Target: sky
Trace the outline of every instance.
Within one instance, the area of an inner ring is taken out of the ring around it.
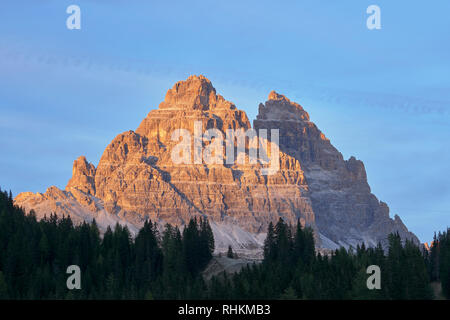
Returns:
[[[450,2],[446,0],[425,1],[331,1],[211,1],[39,0],[4,0],[0,5],[0,188],[12,190],[14,196],[23,191],[44,192],[51,184],[63,189],[71,176],[73,160],[82,155],[97,166],[103,151],[116,135],[127,130],[135,130],[150,110],[156,108],[173,84],[193,74],[203,74],[211,80],[218,93],[246,112],[251,121],[257,116],[259,102],[265,102],[270,91],[274,90],[301,104],[316,124],[347,160],[351,155],[364,162],[372,192],[391,207],[391,218],[397,213],[409,229],[424,242],[432,241],[433,232],[450,227]],[[69,30],[66,25],[68,5],[77,4],[81,10],[81,30]],[[377,4],[381,10],[381,29],[369,30],[366,25],[368,5]]]

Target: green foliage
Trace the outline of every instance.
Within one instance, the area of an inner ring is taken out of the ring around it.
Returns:
[[[7,285],[5,281],[5,279],[2,272],[0,270],[0,300],[7,299],[8,299],[8,290]]]
[[[267,236],[264,246],[264,260],[260,264],[245,268],[230,278],[223,276],[214,277],[210,282],[208,297],[216,299],[358,299],[432,299],[427,269],[427,259],[415,244],[409,241],[402,243],[398,234],[389,235],[389,246],[386,253],[380,245],[374,248],[366,248],[364,244],[357,247],[355,251],[342,248],[332,253],[324,255],[315,252],[313,232],[310,228],[301,226],[299,221],[294,229],[280,219],[275,226],[269,225]],[[367,280],[370,275],[365,272],[370,265],[376,265],[380,267],[381,273],[381,289],[368,290],[367,285]]]
[[[281,218],[275,225],[270,223],[264,245],[264,261],[249,265],[233,275],[223,273],[205,282],[201,273],[212,258],[214,247],[213,234],[207,218],[191,219],[181,233],[177,226],[166,225],[161,235],[155,224],[148,220],[133,240],[128,228],[117,224],[113,229],[108,227],[102,238],[95,221],[74,226],[69,216],[58,219],[54,214],[37,222],[34,212],[27,214],[13,205],[12,196],[0,190],[0,299],[271,299],[431,299],[430,281],[441,281],[444,295],[449,298],[450,288],[450,240],[448,232],[436,234],[430,254],[423,252],[411,241],[403,241],[398,234],[390,234],[387,247],[366,248],[364,244],[353,250],[340,249],[328,254],[316,254],[313,229],[301,226],[299,220],[294,227],[286,224]],[[66,268],[73,264],[80,266],[82,277],[82,290],[68,290],[66,286]],[[366,270],[369,265],[378,265],[381,270],[381,290],[368,290],[366,283],[368,276]],[[236,257],[230,246],[227,257]]]
[[[442,292],[447,299],[450,299],[450,230],[448,227],[446,231],[437,235],[435,234],[431,249],[429,262],[430,264],[429,270],[431,279],[434,281],[440,281],[442,286]]]
[[[231,246],[229,246],[228,249],[227,253],[227,257],[232,259],[234,258],[234,254]]]
[[[178,228],[167,226],[161,238],[155,224],[148,220],[133,240],[128,228],[117,224],[114,229],[108,227],[102,239],[95,220],[75,227],[69,216],[57,219],[56,214],[38,221],[32,211],[27,215],[19,208],[14,206],[10,195],[0,190],[0,299],[136,299],[199,298],[203,296],[205,283],[199,274],[210,261],[215,246],[211,228],[207,219],[191,220],[182,237]],[[68,276],[66,270],[69,265],[77,265],[81,268],[82,290],[67,290],[66,283]]]

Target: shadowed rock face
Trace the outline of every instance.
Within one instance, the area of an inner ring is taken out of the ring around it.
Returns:
[[[66,189],[74,188],[79,190],[87,194],[91,195],[95,195],[95,177],[96,171],[95,166],[88,162],[84,156],[80,156],[79,158],[74,161],[72,177],[67,184]]]
[[[251,125],[245,113],[216,93],[210,81],[202,76],[191,76],[187,80],[176,83],[156,110],[151,111],[135,131],[120,133],[104,151],[97,168],[81,157],[74,162],[73,175],[64,192],[52,186],[45,194],[22,193],[15,198],[16,204],[36,211],[38,218],[46,213],[69,214],[77,221],[95,219],[103,228],[117,221],[128,224],[132,230],[137,230],[146,219],[183,226],[191,216],[205,215],[211,220],[218,250],[226,249],[230,243],[236,249],[260,249],[269,222],[276,222],[280,217],[293,225],[298,220],[314,229],[318,245],[325,248],[354,245],[360,241],[372,245],[385,240],[389,232],[398,231],[402,237],[419,240],[405,228],[399,217],[390,220],[388,206],[380,201],[370,192],[363,163],[353,157],[346,161],[310,119],[308,113],[298,104],[275,92],[271,92],[265,104],[260,104],[258,117],[254,122],[254,129],[279,129],[280,168],[274,175],[261,175],[261,163],[250,164],[247,156],[245,164],[174,164],[171,157],[172,150],[180,141],[172,141],[172,133],[178,129],[186,129],[194,136],[194,121],[201,121],[202,130],[216,128],[225,136],[227,129],[250,129]],[[212,142],[203,141],[204,148],[208,146]],[[225,143],[222,150],[225,156]]]
[[[402,237],[411,239],[418,243],[417,237],[408,231],[398,216],[393,220],[389,218],[389,207],[384,203],[379,201],[370,191],[364,166],[362,162],[352,157],[348,160],[344,160],[341,153],[336,149],[314,123],[309,120],[309,116],[299,104],[290,101],[283,96],[272,91],[266,104],[260,104],[258,117],[254,122],[254,129],[269,128],[280,128],[280,151],[296,159],[301,163],[306,183],[308,187],[308,194],[314,214],[316,226],[322,238],[322,246],[326,247],[329,239],[336,244],[346,246],[364,242],[370,245],[374,245],[378,242],[386,243],[387,235],[392,232],[399,232]]]

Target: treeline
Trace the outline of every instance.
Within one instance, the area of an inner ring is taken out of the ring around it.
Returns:
[[[302,228],[298,222],[294,231],[280,219],[276,226],[270,225],[264,247],[264,259],[262,263],[245,268],[239,273],[231,277],[225,274],[212,278],[210,286],[210,297],[224,299],[363,299],[432,299],[433,295],[430,285],[427,256],[415,245],[411,241],[402,242],[398,234],[389,235],[389,248],[386,255],[381,245],[374,248],[367,248],[363,245],[349,251],[342,248],[329,255],[315,254],[313,233],[310,228]],[[366,282],[369,276],[366,272],[369,265],[376,265],[380,267],[381,273],[381,289],[368,290]]]
[[[160,235],[154,223],[148,221],[133,240],[128,228],[117,224],[114,229],[108,228],[102,239],[95,221],[90,224],[84,223],[75,227],[69,217],[59,219],[54,215],[38,221],[33,213],[26,215],[21,209],[14,206],[11,194],[0,191],[0,299],[188,299],[202,298],[206,286],[200,274],[212,257],[214,249],[214,241],[211,227],[206,219],[192,219],[183,231],[168,225]],[[65,282],[69,276],[66,272],[69,265],[78,265],[81,270],[81,290],[69,290]]]
[[[281,218],[275,226],[270,223],[264,245],[264,258],[262,262],[249,265],[237,273],[231,275],[224,272],[205,281],[201,273],[212,258],[214,240],[211,228],[206,219],[192,219],[182,231],[168,224],[161,233],[152,222],[147,222],[134,239],[126,227],[117,224],[114,229],[108,228],[102,239],[95,222],[74,226],[69,217],[57,219],[55,215],[38,221],[33,213],[26,215],[21,209],[14,206],[11,195],[0,191],[0,299],[430,299],[434,298],[429,281],[441,282],[444,294],[449,298],[450,274],[450,244],[448,231],[436,235],[430,252],[423,251],[410,241],[403,242],[398,234],[389,235],[389,248],[384,251],[380,244],[374,248],[366,248],[363,244],[352,250],[338,249],[330,255],[315,254],[313,231],[300,225],[289,226]],[[68,290],[66,284],[68,276],[66,269],[68,265],[78,265],[81,270],[81,290]],[[381,289],[368,290],[366,283],[369,276],[366,272],[368,265],[378,265],[381,271]],[[233,256],[231,249],[228,255]]]
[[[450,299],[450,230],[448,227],[446,232],[435,234],[433,240],[428,258],[429,264],[429,271],[430,277],[432,281],[437,281],[441,282],[442,287],[442,291],[444,295],[448,299]]]

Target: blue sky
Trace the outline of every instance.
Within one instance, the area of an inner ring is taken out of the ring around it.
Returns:
[[[445,0],[430,1],[213,1],[75,1],[51,0],[30,1],[0,1],[0,187],[12,190],[15,195],[22,191],[44,192],[50,184],[64,188],[71,175],[73,160],[83,154],[96,165],[104,149],[118,133],[136,128],[149,111],[162,101],[166,92],[175,82],[193,74],[203,74],[211,80],[219,93],[245,111],[252,121],[256,116],[259,103],[265,101],[269,92],[275,90],[300,103],[310,114],[311,118],[347,159],[352,155],[364,161],[373,193],[391,207],[391,216],[398,213],[407,226],[423,241],[431,241],[434,231],[450,227],[450,173],[450,2]],[[81,7],[81,30],[68,30],[66,7],[75,3]],[[381,7],[381,30],[368,30],[366,9],[371,3]]]

